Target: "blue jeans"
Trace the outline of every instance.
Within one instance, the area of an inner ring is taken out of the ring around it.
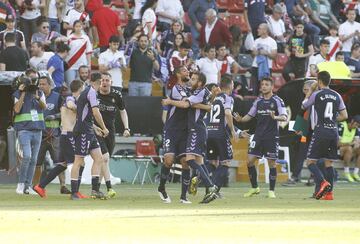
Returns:
[[[193,53],[193,60],[194,60],[198,59],[200,50],[199,49],[199,44],[198,39],[200,35],[199,31],[197,30],[196,26],[192,25],[190,29],[191,29],[192,41],[192,48],[191,46]]]
[[[304,26],[304,31],[310,35],[313,42],[313,46],[315,47],[319,47],[319,40],[320,28],[315,25],[311,23],[306,23]]]
[[[58,19],[48,18],[48,19],[50,26],[50,31],[54,31],[60,33],[60,24]]]
[[[129,96],[151,96],[152,88],[152,83],[150,82],[140,82],[130,81],[128,87],[129,92]]]
[[[31,187],[38,155],[41,143],[42,135],[42,130],[27,131],[29,130],[22,130],[18,132],[18,138],[21,148],[23,152],[23,156],[19,172],[19,183],[24,183],[26,187]]]
[[[65,83],[66,83],[69,88],[71,83],[71,82],[77,78],[78,76],[78,70],[74,69],[68,69],[70,70],[65,71]]]

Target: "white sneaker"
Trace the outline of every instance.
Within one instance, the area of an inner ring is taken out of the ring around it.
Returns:
[[[161,200],[165,203],[171,203],[171,199],[170,198],[165,191],[158,191],[158,195],[159,194]]]
[[[192,202],[187,199],[180,199],[180,203],[185,204],[191,204]]]
[[[26,189],[27,193],[27,194],[34,195],[39,195],[31,188],[33,187],[29,187]]]
[[[24,194],[24,187],[25,187],[24,183],[18,183],[17,186],[16,193],[21,195]]]

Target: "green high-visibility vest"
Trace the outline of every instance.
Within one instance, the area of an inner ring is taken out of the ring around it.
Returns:
[[[351,130],[349,130],[348,125],[349,124],[345,121],[340,123],[342,124],[344,129],[343,130],[343,134],[341,138],[340,137],[340,142],[343,143],[349,143],[353,142],[354,138],[355,138],[356,132],[357,129],[355,128]]]

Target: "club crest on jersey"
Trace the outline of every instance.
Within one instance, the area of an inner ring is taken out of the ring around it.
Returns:
[[[180,95],[184,97],[188,96],[187,95],[185,91],[180,91]]]
[[[270,105],[270,109],[271,107],[273,109],[275,106],[272,102]]]

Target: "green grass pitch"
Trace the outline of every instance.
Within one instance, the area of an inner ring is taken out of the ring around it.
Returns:
[[[189,205],[183,205],[178,202],[180,191],[180,184],[170,184],[167,190],[173,201],[170,205],[162,203],[158,197],[155,185],[147,185],[143,186],[126,184],[118,185],[113,188],[118,192],[117,198],[105,201],[88,199],[77,201],[71,201],[68,196],[60,195],[58,185],[49,185],[47,199],[42,199],[36,196],[19,196],[15,194],[15,185],[0,185],[0,243],[135,243],[323,243],[360,243],[360,184],[352,184],[340,183],[335,186],[335,201],[317,201],[309,198],[313,188],[301,185],[291,188],[276,186],[277,199],[266,199],[268,185],[262,185],[261,195],[246,199],[242,197],[249,184],[237,183],[221,190],[225,197],[207,205],[198,204],[202,197],[203,188],[199,188],[199,195],[189,198],[193,203]],[[81,186],[82,193],[89,193],[89,186]]]

